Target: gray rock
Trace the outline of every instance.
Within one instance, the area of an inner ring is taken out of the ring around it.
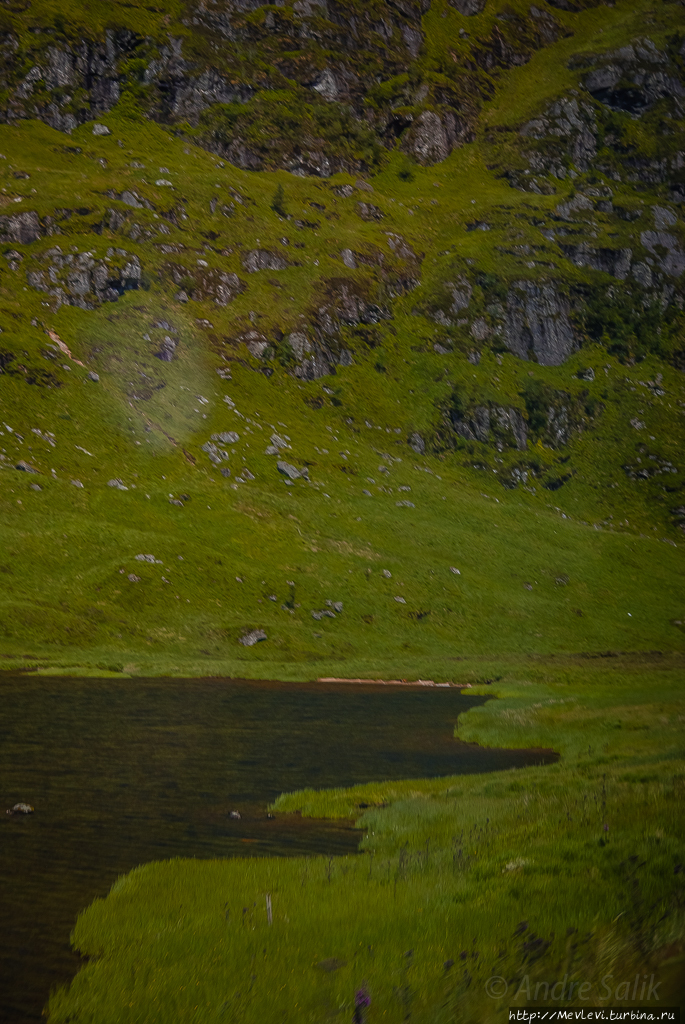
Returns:
[[[243,481],[250,481],[256,479],[254,475],[244,466],[241,472],[240,477]]]
[[[481,13],[485,6],[486,0],[449,0],[450,5],[458,10],[463,16],[472,16]]]
[[[350,269],[357,269],[357,263],[354,254],[352,250],[348,248],[342,251],[341,256],[344,265]]]
[[[413,502],[406,500],[401,500],[396,502],[396,507],[406,507],[415,508],[415,504]]]
[[[201,446],[201,450],[207,454],[214,465],[219,466],[221,465],[222,461],[228,461],[230,457],[228,453],[209,440]]]
[[[268,639],[266,632],[261,629],[253,629],[244,635],[239,639],[239,643],[247,647],[252,646],[259,642],[264,641]]]
[[[300,478],[308,479],[308,470],[306,467],[300,470],[284,461],[279,460],[277,463],[277,467],[278,471],[289,479],[294,480]]]
[[[20,814],[27,814],[34,813],[34,807],[26,803],[21,802],[16,804],[5,812],[9,815]]]
[[[340,90],[335,75],[329,68],[325,68],[318,77],[312,88],[324,99],[330,102],[338,98]]]
[[[418,432],[413,432],[409,437],[408,442],[409,446],[418,454],[423,455],[425,454],[425,441]]]
[[[382,571],[382,575],[386,578],[392,578],[392,574],[389,570],[385,569],[383,570]]]
[[[515,447],[519,450],[525,450],[527,446],[527,428],[525,419],[519,410],[509,407],[478,405],[468,417],[452,416],[452,424],[457,434],[465,440],[476,440],[482,443],[489,443],[493,431],[499,448],[505,444],[510,447]]]
[[[212,441],[216,441],[225,444],[236,444],[239,440],[239,434],[234,431],[216,433],[211,436]]]
[[[360,217],[366,221],[380,221],[384,216],[383,212],[378,207],[373,204],[361,201],[357,203],[357,211]],[[347,187],[351,189],[351,186],[343,186],[342,188]]]
[[[176,347],[176,342],[170,335],[166,335],[163,340],[159,349],[155,354],[157,358],[163,361],[170,362],[173,360]]]
[[[84,487],[83,483],[79,480],[77,479],[73,479],[70,481],[72,485],[79,489],[83,489]]]
[[[578,371],[577,376],[580,379],[588,381],[595,381],[595,370],[591,367],[584,369]]]
[[[254,273],[263,270],[269,270],[276,271],[286,269],[288,265],[287,261],[280,255],[261,249],[257,249],[247,252],[242,261],[242,265],[244,270],[249,273]]]
[[[645,262],[635,262],[631,268],[631,273],[636,282],[642,287],[646,289],[651,289],[653,285],[653,277],[651,268]]]
[[[563,253],[572,260],[576,266],[582,267],[588,266],[595,270],[610,274],[621,280],[625,280],[631,267],[632,249],[628,248],[617,249],[592,247],[586,243],[581,243],[577,245],[561,245]]]
[[[17,470],[33,474],[38,474],[39,472],[37,469],[24,460],[20,460],[15,466]]]
[[[128,490],[128,487],[124,485],[121,479],[117,478],[108,481],[108,486],[117,489],[124,491]]]
[[[451,147],[445,128],[441,119],[435,111],[424,111],[417,119],[409,130],[404,141],[404,147],[410,151],[418,162],[424,165],[431,165],[445,160],[451,151]]]
[[[488,338],[492,334],[492,330],[490,326],[487,322],[484,317],[478,317],[473,322],[470,329],[471,336],[477,341],[482,341]]]
[[[685,270],[685,254],[681,248],[677,237],[665,231],[643,231],[640,236],[641,243],[652,255],[664,273],[672,277],[679,277]]]
[[[472,287],[470,283],[467,279],[460,277],[451,287],[453,301],[451,308],[452,312],[457,313],[469,307],[472,295]]]
[[[577,347],[569,316],[570,309],[567,300],[559,294],[554,283],[538,283],[522,280],[514,283],[509,292],[503,339],[508,348],[522,359],[529,359],[531,352],[541,365],[561,365]]]
[[[32,490],[37,491],[42,491],[42,487],[38,484],[33,482],[30,486]]]
[[[94,371],[89,371],[88,375],[87,376],[88,379],[94,382],[99,382],[100,379],[98,374]]]
[[[240,812],[236,810],[233,810],[229,812],[229,818],[235,820],[240,820],[241,816]]]
[[[27,211],[13,215],[0,217],[0,242],[16,242],[22,244],[30,244],[42,238],[42,232],[39,218],[35,211]]]
[[[274,445],[269,445],[265,450],[265,455],[275,455],[279,454],[279,448]]]
[[[107,136],[112,134],[110,129],[106,126],[97,122],[93,127],[92,133],[97,136]]]
[[[394,600],[399,603],[406,604],[406,600],[403,597],[399,596],[395,596]]]
[[[655,226],[659,231],[670,227],[674,227],[677,223],[677,215],[671,210],[666,208],[655,206],[653,209],[653,214]]]
[[[227,467],[222,467],[220,470],[221,475],[226,478],[230,477],[231,473],[231,470]]]
[[[152,564],[163,564],[161,560],[156,559],[154,555],[150,554],[139,554],[135,556],[135,560],[146,562]]]
[[[314,610],[311,612],[312,618],[313,618],[318,621],[323,617],[323,612]]]
[[[141,582],[141,578],[136,575],[132,573],[127,575],[128,580],[133,583]]]
[[[333,602],[332,606],[335,612],[340,613],[342,613],[343,609],[343,602],[339,601],[337,602]]]

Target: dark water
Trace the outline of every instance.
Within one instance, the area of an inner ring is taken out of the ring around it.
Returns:
[[[78,912],[99,895],[105,895],[115,878],[142,862],[178,856],[200,857],[353,852],[360,836],[348,825],[282,816],[267,820],[266,804],[280,793],[308,786],[320,788],[377,780],[491,771],[547,761],[551,755],[528,751],[485,750],[453,740],[457,715],[484,700],[447,689],[203,680],[80,680],[0,676],[0,1021],[4,1024],[38,1022],[51,988],[73,976],[80,962],[69,946],[69,934]],[[5,816],[4,810],[20,800],[36,807],[31,816]],[[232,809],[240,811],[240,821],[228,818]]]

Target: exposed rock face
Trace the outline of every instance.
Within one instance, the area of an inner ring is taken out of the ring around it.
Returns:
[[[668,56],[657,49],[653,42],[646,38],[624,47],[610,55],[610,63],[594,70],[585,78],[584,86],[593,97],[612,109],[639,115],[660,100],[667,99],[679,101],[685,98],[685,89],[674,72],[669,67]]]
[[[64,253],[58,245],[43,254],[42,258],[48,262],[47,270],[27,270],[27,283],[32,287],[49,294],[54,298],[58,307],[63,304],[79,306],[85,309],[92,309],[101,302],[117,300],[124,291],[139,288],[142,272],[138,256],[121,249],[108,249],[109,262],[94,259],[89,253]]]
[[[610,274],[621,280],[625,280],[631,268],[632,249],[628,248],[619,249],[601,248],[595,248],[586,243],[581,243],[577,245],[561,245],[562,250],[567,257],[579,267],[588,266],[595,270]]]
[[[30,244],[42,237],[40,221],[36,212],[32,211],[26,211],[13,215],[0,217],[0,242],[16,242],[20,244]]]
[[[665,231],[643,231],[640,236],[641,243],[650,253],[666,276],[677,278],[685,271],[685,255],[677,237]]]
[[[485,7],[486,0],[449,0],[450,5],[458,10],[463,16],[472,16],[482,12]]]
[[[242,261],[242,265],[246,272],[251,273],[257,272],[263,270],[272,270],[274,271],[286,269],[288,265],[287,261],[283,257],[278,254],[261,249],[257,249],[247,252]]]
[[[570,309],[567,300],[560,295],[553,283],[537,283],[522,280],[514,283],[508,294],[503,340],[509,349],[523,359],[533,358],[542,365],[560,365],[577,348],[569,315]]]
[[[549,173],[561,179],[565,178],[567,174],[564,157],[567,153],[577,171],[585,172],[590,169],[597,153],[597,129],[594,111],[590,103],[579,101],[574,97],[565,97],[551,105],[545,115],[527,123],[521,130],[521,135],[538,140],[550,138],[558,141],[551,148],[528,155],[532,169]]]
[[[501,451],[503,447],[514,447],[521,451],[527,448],[527,424],[521,412],[513,407],[478,405],[469,416],[452,415],[452,424],[456,433],[465,440],[475,440],[489,444],[493,434],[496,445]]]
[[[408,134],[404,142],[404,146],[416,159],[420,164],[428,165],[440,162],[447,158],[452,148],[446,129],[440,117],[434,111],[424,111],[418,118]]]

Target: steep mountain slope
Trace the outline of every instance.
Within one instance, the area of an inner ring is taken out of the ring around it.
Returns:
[[[679,5],[468,2],[278,3],[99,4],[79,11],[55,0],[5,4],[0,14],[2,52],[0,335],[2,578],[0,642],[6,664],[98,671],[309,675],[341,670],[452,673],[452,659],[472,654],[681,648],[684,616],[682,585],[685,237],[679,212],[685,193],[685,46]]]

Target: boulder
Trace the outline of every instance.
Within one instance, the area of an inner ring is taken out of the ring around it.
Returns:
[[[252,646],[259,642],[264,641],[268,639],[266,632],[261,629],[254,629],[243,635],[239,640],[239,643],[247,647]]]

